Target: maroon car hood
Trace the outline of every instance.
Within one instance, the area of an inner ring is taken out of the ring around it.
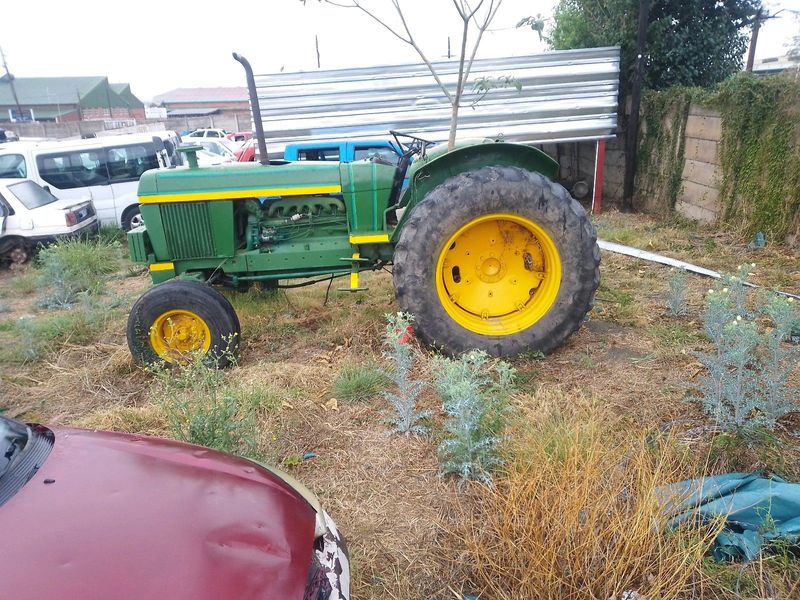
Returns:
[[[110,433],[55,428],[55,447],[35,476],[0,509],[0,534],[4,548],[0,573],[0,595],[5,598],[82,598],[192,599],[259,598],[281,600],[302,599],[312,557],[315,511],[305,500],[270,472],[253,464],[211,450],[165,440]]]

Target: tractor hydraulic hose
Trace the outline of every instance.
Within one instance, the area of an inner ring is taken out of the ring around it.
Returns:
[[[231,56],[236,60],[245,68],[247,83],[250,99],[252,116],[255,129],[260,157],[260,163],[263,165],[268,165],[269,161],[263,129],[263,124],[261,118],[261,114],[252,67],[247,59],[239,54],[234,52]]]

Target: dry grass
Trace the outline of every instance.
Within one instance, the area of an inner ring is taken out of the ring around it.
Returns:
[[[685,478],[693,466],[687,453],[679,451],[670,438],[626,426],[595,403],[580,397],[564,398],[560,391],[552,389],[539,391],[525,400],[527,409],[510,442],[511,460],[494,488],[475,485],[449,525],[452,545],[461,539],[462,549],[457,557],[466,578],[484,598],[509,599],[619,599],[627,591],[662,600],[681,598],[688,592],[716,529],[680,529],[667,533],[664,500],[655,492],[659,486]]]
[[[346,365],[381,364],[383,314],[397,310],[389,274],[381,272],[364,276],[370,292],[358,295],[332,293],[325,304],[325,285],[272,293],[231,294],[242,321],[244,342],[240,365],[225,374],[226,382],[244,389],[262,389],[275,409],[258,413],[260,445],[317,494],[347,536],[353,564],[354,598],[457,598],[452,590],[470,589],[464,542],[444,535],[437,522],[452,530],[456,514],[480,515],[477,494],[459,499],[452,484],[439,478],[436,450],[442,415],[439,398],[429,389],[420,399],[420,408],[434,410],[432,438],[390,436],[384,422],[385,401],[378,394],[365,402],[338,402],[336,409],[328,407],[332,386]],[[570,465],[573,488],[618,511],[610,527],[629,527],[636,514],[640,525],[652,505],[623,498],[632,488],[642,494],[647,485],[666,482],[683,459],[673,453],[663,459],[642,451],[645,431],[670,429],[701,465],[711,452],[712,436],[702,429],[708,423],[693,403],[683,401],[699,367],[691,353],[703,348],[699,316],[708,280],[691,276],[687,279],[689,315],[679,319],[666,316],[667,269],[604,252],[602,267],[603,289],[588,322],[563,348],[544,359],[526,355],[513,360],[521,379],[517,410],[534,425],[514,431],[516,439],[538,448],[533,431],[545,432],[546,415],[560,415],[562,436],[567,423],[577,426],[592,412],[573,405],[581,398],[601,398],[603,409],[581,430],[602,455],[575,448]],[[44,361],[34,364],[0,364],[0,396],[5,414],[40,422],[103,428],[144,434],[169,435],[164,413],[151,392],[151,376],[133,365],[124,340],[125,314],[112,314],[97,339],[87,344],[59,343]],[[800,289],[798,256],[779,246],[748,254],[745,241],[678,223],[660,223],[644,217],[610,213],[600,218],[601,234],[617,228],[625,242],[725,271],[743,262],[757,262],[756,281],[790,290]],[[738,585],[743,598],[791,598],[792,563],[768,557],[760,567],[768,576],[756,578],[755,566],[740,568],[704,564],[683,597],[733,600]],[[627,571],[599,591],[654,590],[647,575],[669,574],[651,552],[630,560]],[[735,467],[745,469],[789,461],[800,474],[800,453],[777,448],[780,455],[761,457],[726,448],[708,464],[712,473],[729,468],[734,453],[743,459]],[[38,318],[32,294],[19,294],[14,272],[0,272],[0,296],[13,312],[0,315],[0,324],[25,314]],[[562,553],[580,514],[562,514],[544,504],[537,514],[550,518],[548,533]],[[614,574],[614,568],[590,560],[589,550],[620,558],[635,539],[619,536],[623,543],[604,550],[585,538],[585,562],[564,563],[606,577]],[[150,284],[146,275],[109,281],[109,292],[135,297]],[[673,556],[675,538],[641,532],[634,542],[655,544],[665,556]],[[608,494],[603,497],[574,473],[596,467]],[[517,454],[515,486],[540,475]],[[567,490],[555,461],[539,479]],[[428,354],[420,351],[418,378],[431,380]],[[563,501],[544,488],[536,488],[537,500]],[[609,463],[627,453],[636,460],[613,469]],[[598,423],[628,436],[607,439]],[[525,459],[535,467],[544,460],[540,449]],[[13,342],[10,332],[0,327],[0,342]],[[487,588],[481,599],[503,598]],[[798,448],[792,436],[780,433],[785,443]],[[297,460],[309,451],[317,455],[309,460]],[[502,497],[486,498],[501,507]],[[566,497],[558,509],[569,508]],[[593,519],[604,517],[597,507]],[[534,501],[521,495],[518,502]]]

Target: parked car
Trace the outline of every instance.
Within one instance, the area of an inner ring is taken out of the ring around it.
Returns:
[[[201,128],[193,131],[185,136],[183,137],[190,138],[225,138],[228,134],[227,130],[221,129]]]
[[[96,233],[98,229],[98,221],[90,198],[60,200],[51,193],[31,180],[9,179],[0,179],[0,262],[24,263],[29,259],[37,245],[47,244],[66,238]]]
[[[0,416],[0,526],[6,547],[0,571],[4,598],[80,598],[84,600],[158,598],[203,600],[262,598],[288,600],[349,600],[349,566],[344,542],[335,524],[308,489],[288,475],[258,463],[197,446],[145,436],[26,424]]]
[[[290,144],[285,147],[283,159],[291,161],[327,161],[350,162],[369,158],[376,155],[393,164],[397,164],[402,153],[394,142],[386,140],[365,140],[361,141],[339,141]]]
[[[164,131],[144,134],[129,134],[82,140],[50,142],[18,142],[0,146],[0,178],[28,178],[45,187],[60,199],[74,199],[89,196],[93,201],[100,224],[121,226],[125,231],[142,224],[137,193],[139,176],[147,169],[174,166],[182,163],[176,149],[181,139],[173,132]]]
[[[12,131],[3,129],[0,129],[0,143],[9,142],[19,141],[18,135]]]
[[[244,132],[236,132],[228,133],[226,136],[227,139],[234,142],[245,142],[253,138],[253,133],[249,131]]]
[[[234,150],[228,145],[227,141],[222,139],[200,138],[187,138],[185,142],[192,145],[198,145],[202,146],[204,151],[218,156],[222,158],[224,162],[236,162],[236,155]]]
[[[255,138],[251,138],[244,143],[239,149],[235,151],[235,155],[238,162],[250,162],[255,161],[257,146],[257,142]]]
[[[341,141],[289,144],[284,147],[283,159],[290,161],[304,161],[308,160],[350,162],[377,156],[393,164],[397,164],[402,153],[394,142],[385,140],[364,140],[362,141]],[[250,162],[256,160],[257,150],[257,142],[256,138],[252,138],[235,152],[238,162]]]
[[[197,157],[199,166],[213,166],[231,162],[229,158],[204,150],[199,150],[195,153]]]

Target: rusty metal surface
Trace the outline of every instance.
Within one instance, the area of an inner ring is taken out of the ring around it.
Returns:
[[[617,104],[619,80],[619,48],[613,47],[551,52],[526,56],[475,60],[460,111],[458,137],[504,137],[510,141],[530,143],[604,139],[614,137],[617,125]],[[451,112],[450,104],[423,63],[346,69],[255,75],[262,120],[270,153],[280,154],[287,143],[385,138],[391,128],[436,141],[444,141],[447,137]],[[476,78],[512,76],[522,85],[521,90],[510,88],[493,90],[476,105],[471,106],[477,96],[470,90]],[[441,61],[434,64],[444,83],[453,91],[457,78],[458,61]]]

